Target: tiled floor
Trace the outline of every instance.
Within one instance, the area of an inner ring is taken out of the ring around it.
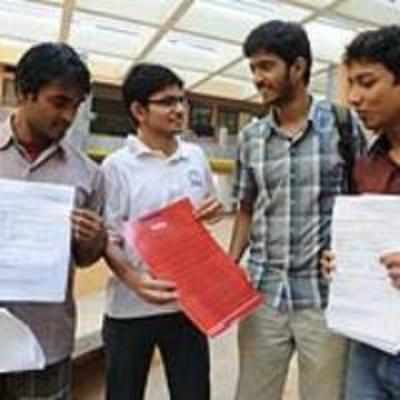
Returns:
[[[212,400],[233,400],[234,393],[238,374],[238,359],[236,340],[237,340],[236,329],[233,328],[222,336],[211,341],[212,391]],[[103,400],[104,396],[104,363],[102,357],[100,356],[91,361],[82,365],[76,367],[74,371],[74,400]],[[146,400],[167,400],[168,398],[163,370],[158,357],[152,365],[147,391]],[[211,229],[219,241],[225,248],[229,240],[232,222],[232,218],[228,218]],[[286,389],[285,400],[298,400],[295,394],[296,384],[296,373],[295,368],[291,368],[288,384]]]

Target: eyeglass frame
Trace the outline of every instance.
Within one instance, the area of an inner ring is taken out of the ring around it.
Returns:
[[[165,97],[157,99],[148,99],[147,102],[149,104],[153,104],[168,108],[176,108],[178,104],[181,104],[185,108],[188,104],[188,100],[186,96],[165,96]]]

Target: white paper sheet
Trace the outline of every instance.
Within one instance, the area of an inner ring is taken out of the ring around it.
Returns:
[[[1,346],[0,369],[0,373],[32,370],[43,369],[45,365],[45,357],[41,347],[36,338],[28,326],[4,309],[0,308],[0,340]]]
[[[398,353],[400,349],[400,291],[392,286],[385,268],[379,261],[380,256],[389,251],[400,251],[400,200],[398,196],[380,195],[363,195],[361,196],[341,196],[337,198],[334,210],[333,227],[333,247],[336,254],[337,273],[333,280],[327,314],[328,325],[332,329],[346,336],[371,345],[390,353]]]
[[[0,219],[1,223],[0,236],[0,301],[63,302],[65,295],[70,257],[71,235],[71,226],[70,217],[73,206],[74,194],[74,188],[69,186],[0,179]]]

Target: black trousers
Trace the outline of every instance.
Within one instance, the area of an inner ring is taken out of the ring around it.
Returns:
[[[54,364],[47,366],[42,370],[24,371],[13,373],[0,374],[0,400],[19,400],[23,399],[36,400],[44,399],[51,400],[67,400],[71,399],[71,360],[68,358]]]
[[[103,326],[103,338],[105,347],[106,363],[106,400],[143,400],[151,360],[156,346],[159,347],[166,374],[171,400],[210,400],[210,369],[208,340],[181,312],[159,316],[128,319],[114,319],[106,316]]]

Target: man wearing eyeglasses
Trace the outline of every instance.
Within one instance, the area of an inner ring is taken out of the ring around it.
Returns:
[[[184,197],[189,197],[196,208],[196,217],[204,221],[214,221],[220,215],[221,205],[213,196],[214,190],[211,173],[205,156],[198,146],[180,141],[177,135],[182,129],[185,110],[183,82],[174,72],[160,65],[148,64],[138,64],[131,69],[123,84],[123,100],[137,132],[136,136],[129,137],[126,147],[116,152],[105,160],[103,167],[107,182],[107,216],[118,229],[123,221],[137,219]],[[176,289],[173,283],[154,279],[136,254],[126,248],[123,242],[116,238],[110,241],[107,252],[107,260],[114,274],[108,286],[106,314],[103,329],[106,359],[107,400],[138,400],[143,399],[148,372],[155,347],[159,348],[165,367],[171,399],[208,400],[210,395],[209,372],[209,352],[207,338],[178,310]]]

